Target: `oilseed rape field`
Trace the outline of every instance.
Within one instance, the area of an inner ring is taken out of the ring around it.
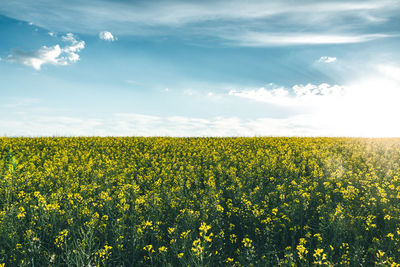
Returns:
[[[319,138],[205,138],[74,137],[70,138],[0,138],[0,266],[320,266],[400,266],[400,139]]]

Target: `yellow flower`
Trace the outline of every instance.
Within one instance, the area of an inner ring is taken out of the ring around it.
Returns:
[[[55,240],[54,244],[58,247],[62,247],[65,241],[65,239],[68,235],[69,231],[66,229],[62,230],[64,231],[59,232],[59,234],[55,239]]]
[[[184,253],[179,253],[178,256],[178,258],[182,258],[184,255]]]
[[[224,210],[224,208],[220,205],[218,204],[216,207],[217,211],[222,213]]]
[[[242,241],[242,242],[244,246],[244,247],[249,248],[253,247],[252,246],[252,240],[248,238],[244,238]]]
[[[96,254],[96,256],[100,258],[101,259],[108,259],[111,254],[111,252],[112,246],[105,245],[104,248],[99,250]]]
[[[231,262],[235,261],[233,260],[235,259],[231,258],[228,257],[225,262],[227,263]]]
[[[305,249],[304,245],[300,244],[302,245],[297,245],[296,250],[297,248],[298,254],[301,260],[304,256],[304,255],[308,254],[308,252],[306,248]]]
[[[237,236],[235,234],[231,234],[230,236],[230,240],[232,244],[236,243],[237,241]]]
[[[205,241],[208,242],[212,242],[213,233],[211,233],[207,236],[204,236]]]
[[[26,214],[24,207],[20,206],[22,207],[19,207],[19,212],[17,216],[18,219],[24,218]]]
[[[152,227],[153,225],[152,221],[144,221],[143,224],[143,229],[149,228],[152,229],[154,228]]]
[[[377,251],[376,255],[378,259],[382,258],[385,254],[386,253],[380,250],[378,250],[378,253]]]
[[[195,239],[197,240],[194,240],[192,245],[193,245],[191,250],[197,255],[200,255],[202,253],[203,249],[202,245],[201,247],[201,243],[200,239]]]
[[[279,209],[275,208],[273,210],[272,208],[272,213],[273,215],[277,215],[278,210]]]
[[[200,235],[204,234],[202,233],[206,234],[211,227],[212,226],[210,226],[203,222],[199,228],[200,232],[201,232]]]
[[[193,246],[199,246],[201,241],[199,240],[201,239],[197,239],[193,241]]]
[[[163,246],[158,248],[159,252],[167,252],[167,247]]]
[[[314,234],[314,237],[316,237],[318,242],[321,242],[322,240],[321,234],[317,233],[318,234]]]
[[[181,233],[181,238],[186,238],[191,231],[192,230],[187,230],[189,231],[185,231]]]
[[[320,254],[323,253],[324,250],[322,249],[315,249],[314,252],[313,256],[316,258],[322,255]]]
[[[153,247],[151,244],[149,245],[148,245],[144,247],[142,248],[149,253],[153,253],[154,252]]]

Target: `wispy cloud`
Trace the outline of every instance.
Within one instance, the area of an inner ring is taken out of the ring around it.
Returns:
[[[92,0],[82,1],[40,0],[27,2],[23,0],[14,0],[0,5],[0,13],[18,19],[26,21],[34,21],[36,25],[60,32],[73,31],[88,34],[97,34],[105,28],[111,29],[113,33],[119,34],[138,35],[191,35],[207,37],[211,36],[230,41],[231,45],[258,46],[316,44],[338,44],[364,42],[388,36],[393,32],[393,27],[388,31],[373,31],[371,25],[387,25],[398,17],[400,2],[395,0],[342,1],[338,0],[322,1],[298,1],[295,6],[291,0],[273,1],[241,1],[237,0],[227,2],[213,1],[145,1],[147,2]],[[46,5],[46,13],[42,10]]]
[[[318,62],[327,63],[332,63],[337,61],[337,58],[335,57],[323,56],[319,58]]]
[[[7,135],[10,136],[253,136],[312,135],[317,133],[310,128],[306,129],[304,124],[307,120],[301,117],[294,117],[285,119],[263,118],[251,120],[241,119],[237,117],[215,117],[209,119],[179,116],[162,117],[131,113],[119,113],[113,115],[112,119],[86,118],[81,118],[65,116],[31,116],[28,114],[22,114],[18,120],[0,119],[0,129],[8,129]]]
[[[399,2],[395,0],[348,1],[346,2],[334,0],[326,1],[299,1],[299,5],[295,5],[289,0],[263,2],[254,0],[245,2],[237,0],[228,2],[210,1],[193,2],[183,1],[165,1],[161,3],[156,1],[148,1],[144,4],[132,2],[88,0],[83,2],[73,1],[68,3],[60,0],[39,0],[27,3],[23,0],[15,0],[2,6],[0,10],[12,16],[30,17],[37,24],[42,21],[60,19],[57,24],[74,16],[87,15],[82,20],[93,20],[92,26],[87,24],[86,28],[99,26],[107,21],[111,24],[115,24],[115,22],[136,23],[151,25],[182,25],[205,21],[231,21],[237,19],[244,20],[263,19],[283,14],[293,18],[297,15],[302,16],[302,23],[312,20],[333,20],[340,16],[348,16],[357,17],[366,14],[377,17],[388,16],[385,11],[399,8]],[[40,9],[44,4],[53,12],[42,13]],[[23,11],[28,9],[31,13],[17,12],[17,8]],[[333,14],[338,16],[335,18],[328,18]],[[65,14],[65,10],[71,13]],[[39,15],[45,15],[41,19]]]
[[[68,33],[62,37],[62,41],[70,44],[62,47],[58,44],[50,47],[44,46],[36,50],[30,51],[26,51],[18,49],[14,49],[10,55],[6,58],[10,62],[14,62],[22,64],[27,66],[32,67],[37,70],[40,70],[42,65],[46,64],[55,65],[68,65],[72,63],[77,62],[80,58],[78,53],[85,48],[85,41],[78,41],[72,33]]]
[[[357,120],[353,113],[346,114],[331,108],[329,113],[325,112],[295,115],[284,118],[275,118],[264,116],[253,119],[245,119],[233,116],[229,117],[220,117],[207,118],[179,116],[154,116],[132,113],[123,113],[113,114],[110,119],[92,117],[88,118],[65,116],[54,116],[50,115],[36,116],[23,113],[16,119],[0,118],[0,129],[8,129],[5,133],[0,132],[0,135],[15,136],[172,136],[176,137],[199,136],[298,136],[395,136],[400,134],[400,129],[395,125],[388,125],[386,119],[378,115],[371,121]]]
[[[111,42],[115,41],[114,35],[111,32],[107,31],[103,31],[99,33],[99,38],[106,41],[111,41]]]
[[[256,47],[271,46],[294,45],[313,45],[336,44],[361,43],[370,41],[381,38],[386,38],[392,36],[387,34],[364,34],[356,35],[344,34],[340,35],[334,34],[305,33],[276,33],[254,32],[245,32],[247,33],[225,36],[225,39],[227,39],[242,46]]]
[[[14,101],[10,101],[10,102],[1,106],[0,107],[5,107],[3,108],[11,109],[25,107],[32,105],[37,104],[41,102],[41,99],[37,98],[24,98],[20,99],[15,99]]]

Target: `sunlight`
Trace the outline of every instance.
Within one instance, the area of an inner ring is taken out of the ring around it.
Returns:
[[[338,126],[337,132],[347,135],[353,136],[372,137],[384,136],[388,137],[392,136],[396,136],[400,134],[400,124],[397,123],[400,112],[400,107],[397,102],[400,98],[400,86],[395,80],[382,76],[370,76],[360,81],[356,81],[351,83],[347,86],[344,95],[339,99],[335,98],[331,98],[329,104],[322,107],[327,114],[324,114],[329,122]]]

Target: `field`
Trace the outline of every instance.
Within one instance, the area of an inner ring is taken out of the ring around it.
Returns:
[[[318,265],[343,266],[399,265],[400,261],[400,139],[308,138],[0,138],[0,266],[140,266],[144,265],[163,266],[307,266]]]

